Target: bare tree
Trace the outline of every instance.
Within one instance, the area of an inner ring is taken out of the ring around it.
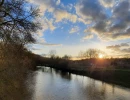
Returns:
[[[49,55],[51,58],[55,58],[56,56],[56,50],[51,50],[49,51]]]
[[[66,60],[70,60],[71,56],[67,55],[64,55],[62,58]]]
[[[99,54],[107,55],[102,51],[97,49],[91,49],[91,48],[85,51],[86,52],[81,51],[79,54],[80,57],[83,58],[98,58],[99,56]]]
[[[98,50],[94,49],[89,49],[85,52],[85,56],[89,58],[97,58],[98,56],[98,52],[99,54]]]
[[[78,55],[78,57],[83,58],[87,58],[85,56],[85,52],[84,51],[80,51]]]
[[[17,53],[18,54],[20,58],[22,54],[22,49],[24,52],[24,45],[28,44],[29,43],[33,43],[35,42],[34,33],[36,33],[39,28],[40,30],[40,24],[37,20],[39,17],[39,9],[33,6],[28,2],[24,0],[0,0],[0,57],[1,59],[6,58],[8,58],[12,56],[10,55],[14,56],[12,58],[16,57]]]
[[[36,29],[40,29],[40,25],[38,21],[36,20],[39,16],[39,9],[36,8],[32,6],[26,1],[24,0],[1,0],[0,5],[0,40],[4,42],[5,43],[11,43],[24,44],[31,43],[35,42],[35,40],[32,33],[34,33],[38,30]],[[31,6],[29,7],[28,7],[29,5]]]

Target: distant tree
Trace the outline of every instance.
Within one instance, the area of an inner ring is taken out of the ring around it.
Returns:
[[[71,56],[67,55],[64,55],[62,58],[66,60],[70,60]]]
[[[39,9],[38,9],[35,7],[31,6],[31,4],[24,0],[0,0],[0,40],[5,43],[8,44],[14,43],[19,44],[25,45],[23,44],[31,43],[35,42],[35,38],[34,38],[32,33],[35,33],[39,28],[40,30],[40,25],[38,21],[36,20],[39,16]]]
[[[56,56],[56,50],[51,50],[49,51],[49,55],[51,58],[55,58]]]
[[[85,52],[81,51],[80,51],[78,55],[79,58],[87,58],[85,56]]]
[[[98,53],[99,53],[97,49],[89,49],[85,52],[85,56],[88,58],[97,58],[98,57]]]
[[[42,57],[46,57],[47,55],[46,54],[42,54]]]
[[[84,58],[98,58],[100,54],[104,55],[105,57],[106,55],[103,51],[96,49],[90,49],[92,48],[89,49],[84,52],[80,52],[80,55]]]

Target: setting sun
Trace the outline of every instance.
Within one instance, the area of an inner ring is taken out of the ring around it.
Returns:
[[[101,54],[99,54],[99,58],[103,58],[103,55]]]

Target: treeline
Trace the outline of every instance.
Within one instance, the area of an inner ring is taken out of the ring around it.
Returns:
[[[92,78],[100,80],[114,84],[120,85],[128,87],[130,87],[130,83],[129,79],[130,73],[130,59],[128,58],[113,58],[107,59],[109,58],[99,59],[94,58],[88,59],[78,60],[74,61],[70,60],[66,60],[58,57],[59,58],[44,58],[42,56],[38,63],[39,64],[41,64],[38,66],[45,66],[50,67],[63,71],[68,72],[85,76],[88,76]]]
[[[102,69],[100,68],[107,69],[130,69],[130,58],[104,58],[100,59],[98,58],[84,59],[78,60],[64,59],[64,57],[54,57],[48,58],[37,55],[38,56],[35,61],[37,61],[37,65],[41,66],[45,66],[59,68],[67,69],[65,68],[72,69],[76,69],[76,70],[80,69],[84,70],[89,69]]]
[[[104,52],[98,49],[95,49],[91,48],[85,51],[80,51],[78,56],[82,59],[83,58],[90,58],[88,59],[95,58],[99,58],[100,55],[104,58],[108,57],[106,56],[108,55]]]

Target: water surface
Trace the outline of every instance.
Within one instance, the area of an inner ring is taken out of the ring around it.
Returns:
[[[34,100],[130,100],[130,89],[115,85],[109,84],[99,81],[89,78],[89,77],[77,75],[66,72],[59,71],[52,68],[46,67],[44,67],[33,73],[33,78],[30,74],[31,78],[30,77],[28,81],[30,81],[28,84],[33,94],[32,95],[31,99]]]

